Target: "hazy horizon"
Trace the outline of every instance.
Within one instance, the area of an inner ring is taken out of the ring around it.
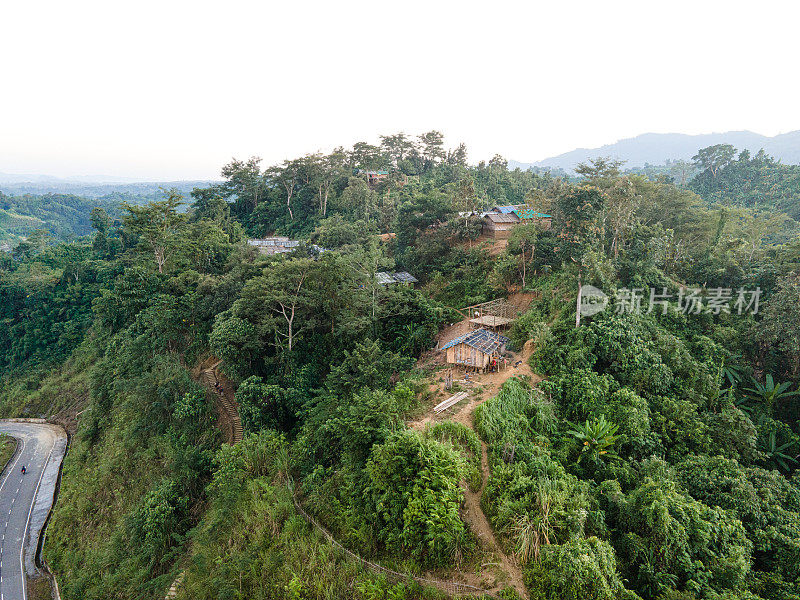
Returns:
[[[83,173],[58,173],[35,171],[24,173],[14,173],[0,169],[0,183],[10,184],[37,183],[46,184],[50,182],[54,184],[116,184],[159,183],[183,181],[216,181],[221,179],[219,171],[224,163],[221,163],[216,173],[203,177],[189,177],[169,176],[158,178],[149,178],[133,177],[127,174],[118,175],[106,173],[91,174]],[[789,133],[797,130],[782,131],[770,136],[758,132],[747,130],[735,130],[724,132],[702,132],[698,134],[688,134],[681,132],[661,132],[647,131],[628,138],[620,138],[608,141],[593,147],[583,146],[578,146],[559,153],[555,153],[529,160],[525,157],[511,156],[499,151],[502,156],[512,162],[523,164],[531,164],[553,158],[561,154],[577,150],[593,150],[627,140],[649,135],[720,135],[736,132],[747,132],[770,138]],[[377,135],[374,139],[362,140],[378,144],[379,140]],[[317,149],[299,153],[305,154],[321,149]],[[471,159],[471,163],[477,163],[478,159]],[[457,145],[450,142],[447,147]],[[236,158],[247,158],[239,154]],[[492,157],[483,157],[479,160],[487,159]],[[321,150],[332,150],[330,147]],[[288,156],[283,158],[292,158]]]

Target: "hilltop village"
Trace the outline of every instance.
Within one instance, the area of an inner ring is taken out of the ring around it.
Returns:
[[[32,230],[0,256],[0,361],[3,417],[46,419],[70,433],[42,555],[64,599],[402,599],[485,598],[547,600],[784,600],[800,597],[800,484],[796,475],[800,450],[796,384],[800,371],[798,167],[723,145],[699,149],[694,161],[630,169],[610,157],[586,161],[571,172],[511,168],[502,156],[472,164],[464,144],[448,147],[439,131],[417,136],[399,134],[267,165],[256,157],[224,164],[220,180],[185,192],[169,188],[152,201],[97,205],[84,215],[80,203],[49,197],[52,213],[90,224],[88,235]],[[30,198],[5,197],[7,205],[23,206]]]

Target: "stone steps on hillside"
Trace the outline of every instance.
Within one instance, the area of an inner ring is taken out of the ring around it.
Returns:
[[[217,389],[216,384],[219,380],[216,374],[216,369],[220,363],[216,362],[213,366],[208,368],[203,371],[203,380],[206,386],[214,393],[217,410],[224,416],[224,420],[228,430],[224,432],[229,439],[229,443],[234,444],[240,442],[243,438],[243,430],[237,404],[229,398],[225,390],[221,391]]]

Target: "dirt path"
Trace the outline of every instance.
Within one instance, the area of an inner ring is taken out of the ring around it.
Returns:
[[[491,526],[480,505],[480,501],[487,483],[489,474],[487,451],[487,445],[481,440],[482,451],[481,462],[482,483],[479,490],[475,492],[471,491],[468,486],[464,485],[465,497],[465,503],[462,515],[483,546],[494,554],[499,563],[500,568],[509,578],[508,582],[522,598],[529,598],[523,579],[522,571],[517,563],[503,551],[496,539]]]
[[[525,345],[521,354],[515,354],[507,369],[495,373],[471,374],[471,378],[480,389],[466,400],[437,416],[431,411],[421,418],[408,424],[411,428],[422,430],[430,423],[443,420],[451,420],[462,424],[474,430],[474,412],[477,407],[497,394],[505,381],[514,376],[528,376],[535,384],[543,379],[534,373],[527,362],[533,351],[533,343],[529,340]],[[464,483],[465,501],[461,516],[470,527],[486,550],[494,555],[499,564],[500,569],[509,577],[508,582],[522,598],[529,598],[523,579],[522,570],[515,560],[503,551],[495,536],[491,526],[479,503],[490,475],[487,452],[487,445],[481,440],[481,456],[480,460],[481,480],[481,488],[473,493]],[[450,394],[439,385],[439,396]],[[458,330],[458,323],[449,328],[451,333]],[[517,361],[521,361],[519,365],[513,366]]]

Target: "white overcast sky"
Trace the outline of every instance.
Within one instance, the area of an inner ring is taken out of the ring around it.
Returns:
[[[800,21],[799,2],[634,1],[465,2],[352,2],[169,1],[3,0],[0,4],[0,172],[120,176],[157,180],[218,177],[220,167],[232,157],[262,156],[266,163],[362,140],[377,143],[379,134],[441,130],[449,144],[467,143],[471,163],[499,153],[513,160],[534,161],[579,147],[593,147],[646,132],[702,133],[746,129],[769,135],[800,129],[797,26]]]

